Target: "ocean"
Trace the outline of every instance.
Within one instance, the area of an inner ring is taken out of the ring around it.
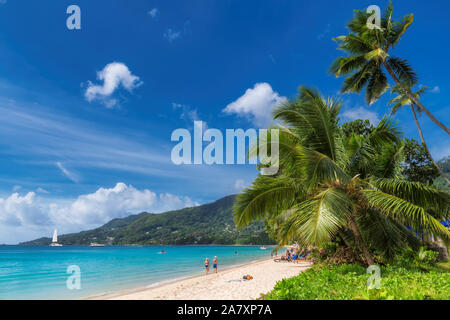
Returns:
[[[266,250],[261,250],[259,246],[123,246],[98,247],[76,246],[50,247],[45,246],[0,246],[0,299],[77,299],[99,294],[120,290],[155,286],[164,282],[180,278],[204,274],[204,261],[207,256],[211,263],[214,256],[218,257],[219,271],[223,268],[247,263],[270,257],[271,247]],[[162,254],[163,249],[166,253]]]

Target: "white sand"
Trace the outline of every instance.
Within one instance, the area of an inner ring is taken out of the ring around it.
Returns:
[[[309,262],[290,263],[284,262],[275,262],[271,259],[223,270],[219,270],[217,274],[211,273],[212,267],[209,275],[198,276],[162,285],[157,287],[141,289],[130,291],[124,291],[91,297],[90,299],[136,300],[159,300],[163,299],[174,300],[204,300],[208,299],[217,300],[243,300],[259,298],[262,293],[267,293],[272,290],[275,285],[279,280],[297,275],[311,266]],[[253,279],[248,281],[240,279],[247,274],[253,275]]]

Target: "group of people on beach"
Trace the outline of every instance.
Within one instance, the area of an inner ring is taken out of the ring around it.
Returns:
[[[217,256],[215,256],[213,260],[213,267],[214,273],[217,273],[218,271],[218,263]],[[206,275],[208,275],[210,267],[210,265],[209,258],[206,258],[204,264],[205,269],[206,271]]]
[[[285,254],[284,256],[285,260],[289,261],[290,262],[292,261],[297,262],[300,260],[304,260],[305,253],[300,253],[300,254],[293,248],[289,249],[291,250],[287,249]]]
[[[285,254],[282,254],[280,259],[275,259],[275,261],[286,261],[290,262],[293,261],[297,263],[300,260],[305,260],[307,256],[311,254],[311,250],[308,246],[308,248],[303,250],[299,250],[293,247],[289,248],[287,248]],[[277,257],[277,248],[271,253],[271,257],[273,257],[273,253],[275,253],[275,257]]]

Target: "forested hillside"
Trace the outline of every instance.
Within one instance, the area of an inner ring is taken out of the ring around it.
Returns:
[[[106,244],[121,245],[139,244],[146,245],[169,244],[266,244],[273,243],[266,234],[262,223],[256,223],[238,232],[232,218],[232,207],[235,196],[228,196],[210,204],[157,214],[143,213],[120,219],[115,219],[96,229],[70,234],[62,235],[58,238],[58,242],[64,245],[87,245],[93,242]],[[51,238],[42,238],[23,243],[21,245],[47,245],[51,243]]]

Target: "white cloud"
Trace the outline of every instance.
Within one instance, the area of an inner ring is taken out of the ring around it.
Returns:
[[[163,211],[168,211],[182,208],[187,207],[192,207],[197,206],[200,204],[187,197],[181,197],[168,193],[164,193],[159,196],[160,203],[158,207],[158,211],[165,212]]]
[[[192,109],[188,106],[183,104],[176,103],[172,103],[172,105],[173,109],[177,110],[181,110],[180,119],[191,122],[199,120],[198,113],[197,109]]]
[[[16,191],[20,190],[22,187],[20,185],[17,185],[13,186],[12,190],[15,192]]]
[[[77,175],[67,170],[61,163],[62,162],[56,162],[56,165],[61,171],[65,176],[74,182],[78,182],[79,179],[78,179]]]
[[[317,36],[318,41],[319,40],[322,40],[326,35],[330,33],[331,25],[332,24],[327,24],[327,25],[323,32]]]
[[[135,88],[142,84],[139,77],[132,74],[129,69],[125,64],[118,62],[114,62],[106,65],[101,71],[97,72],[97,79],[104,82],[102,85],[96,85],[89,81],[85,94],[86,99],[90,102],[94,100],[98,100],[104,103],[109,108],[114,107],[117,103],[117,99],[111,99],[110,97],[120,85],[130,92]]]
[[[199,117],[197,109],[193,109],[186,105],[172,102],[172,106],[174,110],[179,110],[181,111],[180,115],[180,119],[184,120],[189,127],[191,127],[194,123],[194,121],[202,121],[202,127],[203,131],[207,130],[208,126],[207,127],[207,122],[201,120]]]
[[[148,210],[154,206],[157,201],[157,197],[155,193],[145,189],[141,191],[123,183],[117,183],[115,187],[111,188],[99,188],[96,192],[89,194],[79,196],[70,206],[61,208],[55,204],[51,205],[52,213],[56,220],[63,224],[66,222],[81,226],[88,225],[96,225],[104,223],[114,218],[118,218],[127,216],[131,213]]]
[[[159,14],[159,10],[157,8],[153,8],[153,9],[148,12],[148,13],[152,18],[156,18]]]
[[[36,192],[40,193],[49,194],[50,192],[40,187],[39,186],[36,190]]]
[[[180,197],[169,193],[157,194],[147,189],[140,190],[132,186],[120,182],[111,188],[100,188],[93,193],[82,195],[75,199],[56,202],[39,197],[33,192],[29,192],[24,197],[15,192],[6,198],[0,198],[0,226],[9,230],[16,228],[19,234],[26,234],[25,229],[35,236],[37,227],[42,230],[36,234],[39,236],[43,236],[54,228],[60,229],[60,234],[70,232],[76,232],[96,227],[116,218],[121,218],[136,213],[145,212],[157,213],[200,205],[188,197]],[[11,238],[5,238],[0,232],[0,243],[6,242],[11,243]],[[31,240],[27,237],[14,240],[20,241]]]
[[[440,93],[440,87],[438,86],[433,87],[430,91],[432,93]]]
[[[33,225],[44,225],[49,223],[50,219],[48,213],[43,208],[40,202],[36,198],[36,194],[33,192],[28,192],[25,196],[21,196],[17,193],[12,194],[6,198],[0,198],[0,224],[4,224],[10,226]]]
[[[163,37],[171,43],[171,42],[184,36],[187,36],[192,34],[191,27],[191,23],[188,19],[187,21],[185,21],[182,27],[183,28],[177,28],[177,30],[170,28],[169,28],[164,32]]]
[[[199,205],[187,197],[182,198],[168,193],[162,194],[158,197],[156,193],[146,189],[140,190],[135,188],[131,185],[119,182],[112,188],[100,188],[94,193],[79,196],[70,206],[61,207],[56,204],[51,205],[52,212],[55,222],[66,223],[82,226],[91,226],[103,224],[115,218],[125,217],[133,213],[145,212],[160,212],[178,209],[188,206]]]
[[[237,179],[234,184],[234,189],[239,192],[243,190],[244,188],[248,187],[247,182],[246,184],[245,180],[241,179]]]
[[[181,37],[181,31],[176,31],[170,28],[168,28],[166,32],[164,32],[163,36],[170,42],[172,42],[177,39]]]
[[[377,125],[378,124],[380,120],[376,112],[372,111],[369,110],[361,106],[362,107],[348,108],[342,112],[342,118],[345,122],[352,121],[358,119],[364,119],[362,120],[368,119],[373,125]]]
[[[256,83],[253,88],[247,89],[245,93],[235,101],[227,105],[222,111],[228,114],[235,114],[246,117],[257,126],[262,127],[268,126],[272,120],[272,111],[275,105],[285,100],[285,97],[280,97],[278,93],[273,91],[272,87],[267,83]]]

